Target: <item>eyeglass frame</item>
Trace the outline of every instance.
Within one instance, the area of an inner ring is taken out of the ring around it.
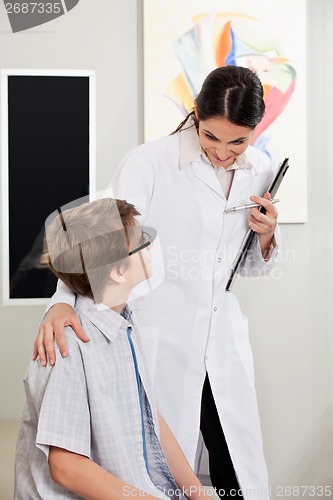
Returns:
[[[149,241],[146,241],[146,242],[142,244],[138,247],[128,253],[129,257],[130,256],[146,248],[152,244],[152,241],[150,241],[152,239],[148,233],[144,231],[142,231],[142,235],[146,235],[149,237]]]

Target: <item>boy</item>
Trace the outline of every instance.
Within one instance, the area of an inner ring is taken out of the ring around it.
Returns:
[[[152,229],[145,233],[134,218],[139,214],[134,207],[126,202],[108,198],[95,201],[59,213],[46,230],[45,248],[51,269],[77,296],[75,309],[91,342],[84,344],[69,330],[65,333],[69,348],[67,358],[58,357],[57,365],[43,367],[39,361],[32,361],[24,382],[27,400],[17,444],[15,480],[15,500],[82,498],[101,500],[143,496],[147,498],[179,498],[181,489],[187,497],[194,499],[204,497],[205,493],[164,420],[157,413],[136,327],[126,303],[133,288],[151,276],[150,245],[154,237]]]

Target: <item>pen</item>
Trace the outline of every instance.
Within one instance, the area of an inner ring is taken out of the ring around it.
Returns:
[[[259,207],[263,206],[257,203],[251,203],[249,204],[248,204],[240,206],[236,206],[225,210],[225,213],[230,212],[242,210],[246,209],[250,209],[255,207]],[[269,201],[273,204],[279,202],[279,199],[272,199],[270,200]]]

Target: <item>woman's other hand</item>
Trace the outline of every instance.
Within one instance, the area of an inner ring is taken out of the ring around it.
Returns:
[[[265,208],[266,212],[265,214],[260,212],[259,208],[252,208],[249,217],[249,227],[259,235],[259,241],[262,254],[264,258],[268,258],[267,255],[270,249],[271,245],[275,246],[274,233],[277,224],[278,212],[276,206],[270,202],[270,194],[265,192],[264,197],[253,196],[250,198],[252,202],[259,204]]]

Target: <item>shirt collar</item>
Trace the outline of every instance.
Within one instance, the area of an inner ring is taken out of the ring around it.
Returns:
[[[180,169],[183,169],[193,161],[198,159],[203,154],[196,129],[194,121],[190,116],[183,128],[179,133],[180,147],[180,158],[179,162],[180,166]]]
[[[179,163],[180,169],[184,168],[192,162],[200,158],[200,156],[213,167],[201,147],[193,118],[190,116],[184,126],[179,133],[180,147],[180,158]],[[236,159],[235,163],[226,169],[226,171],[239,169],[240,168],[252,168],[253,166],[250,162],[245,152]]]
[[[75,305],[75,309],[90,322],[94,324],[109,341],[114,341],[121,330],[125,331],[127,328],[132,326],[131,313],[126,304],[121,315],[103,304],[97,304],[91,299],[87,297],[78,296]]]

